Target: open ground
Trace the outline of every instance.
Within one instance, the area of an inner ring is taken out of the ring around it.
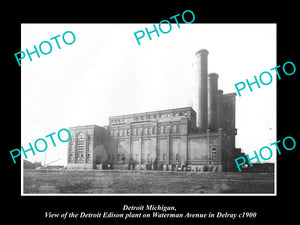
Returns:
[[[81,171],[59,170],[35,170],[23,169],[23,190],[24,194],[57,194],[62,193],[73,194],[109,194],[113,193],[124,194],[189,194],[242,193],[266,193],[270,194],[274,193],[274,173],[243,173],[223,172],[207,173],[176,171],[129,171],[105,170]]]

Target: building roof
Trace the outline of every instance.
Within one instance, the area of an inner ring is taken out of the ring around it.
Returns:
[[[114,116],[110,116],[109,119],[113,119],[121,117],[128,117],[139,116],[155,114],[160,114],[172,112],[177,111],[186,111],[186,110],[190,111],[195,114],[195,112],[192,107],[180,107],[182,108],[177,108],[161,110],[152,111],[137,113],[131,114],[127,114]]]
[[[80,126],[74,126],[69,128],[70,130],[81,129],[93,128],[97,127],[101,127],[102,126],[94,125],[84,125]]]

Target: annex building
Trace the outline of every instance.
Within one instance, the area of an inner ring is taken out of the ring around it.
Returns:
[[[97,169],[101,165],[108,165],[112,168],[117,169],[144,169],[151,170],[156,169],[167,170],[171,170],[184,167],[199,171],[230,171],[234,169],[234,158],[238,157],[241,151],[235,148],[235,137],[237,133],[235,126],[235,93],[224,94],[223,91],[218,89],[218,74],[214,73],[207,74],[207,63],[208,51],[203,49],[196,52],[196,58],[194,108],[187,107],[115,116],[109,117],[109,122],[108,126],[99,126],[95,125],[79,126],[69,128],[71,135],[68,147],[68,169]]]

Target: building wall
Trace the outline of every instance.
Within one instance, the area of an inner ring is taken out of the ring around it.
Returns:
[[[222,162],[226,171],[230,171],[234,170],[235,165],[234,163],[234,159],[237,155],[235,143],[235,137],[237,133],[237,131],[235,127],[235,101],[236,93],[232,93],[228,94],[224,94],[223,97],[222,101],[223,105],[222,114],[222,127],[224,131],[223,133],[222,144],[223,160]]]
[[[161,165],[175,165],[179,166],[189,164],[192,168],[205,171],[205,166],[219,171],[232,169],[233,165],[235,145],[235,136],[236,132],[235,125],[235,95],[230,94],[228,95],[222,95],[222,106],[222,117],[218,118],[222,127],[216,131],[198,132],[195,125],[196,121],[194,111],[191,107],[135,114],[109,117],[109,126],[105,127],[94,126],[96,125],[74,127],[70,128],[71,136],[68,149],[68,169],[96,169],[97,165],[106,162],[112,163],[114,168],[123,169],[132,169],[131,164],[135,164],[136,168],[145,169],[147,164],[154,168],[154,164]]]
[[[187,136],[189,130],[195,130],[195,113],[191,107],[185,107],[187,108],[182,108],[149,112],[145,113],[133,114],[120,116],[110,117],[108,130],[109,132],[109,140],[107,146],[108,157],[110,162],[119,164],[124,163],[128,163],[133,160],[139,164],[153,163],[156,159],[157,163],[168,164],[172,161],[172,148],[170,144],[174,136],[178,140],[186,140]],[[182,160],[187,154],[183,151],[176,154],[181,154]],[[181,144],[181,146],[185,146],[185,144]]]
[[[207,132],[200,134],[201,133],[195,134],[191,134],[189,135],[188,144],[189,148],[188,149],[188,163],[192,165],[208,165],[218,167],[218,171],[221,171],[222,167],[222,131],[217,131],[219,132]]]
[[[222,96],[222,106],[218,105],[218,109],[222,108],[222,117],[217,118],[221,127],[216,131],[198,132],[195,125],[195,113],[191,107],[127,115],[110,117],[109,124],[106,128],[93,125],[89,126],[80,126],[70,128],[71,136],[68,149],[68,168],[73,169],[95,169],[97,165],[106,162],[112,163],[114,168],[125,169],[129,169],[131,164],[139,165],[139,168],[145,169],[147,164],[153,166],[154,164],[161,165],[184,165],[188,164],[203,171],[205,166],[212,168],[217,168],[218,171],[225,170],[232,170],[234,166],[235,148],[235,137],[236,133],[235,124],[235,94],[220,95]]]
[[[68,154],[67,169],[92,169],[96,168],[96,163],[98,162],[105,161],[107,158],[105,148],[105,132],[104,128],[98,126],[92,125],[87,126],[81,126],[68,128],[71,134],[71,138],[68,145]]]

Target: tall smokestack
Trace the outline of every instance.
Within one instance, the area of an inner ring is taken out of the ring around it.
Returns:
[[[199,129],[199,131],[206,131],[207,127],[208,118],[207,117],[207,57],[209,53],[206,49],[200,49],[196,54],[195,70],[196,80],[196,91],[195,96],[194,109],[196,110],[197,116],[197,126]]]
[[[218,84],[218,74],[214,73],[210,73],[209,75],[208,73],[208,128],[212,131],[216,131],[218,128]]]
[[[217,113],[218,111],[217,116],[217,128],[220,129],[218,128],[223,128],[223,115],[222,117],[223,113],[223,92],[222,90],[218,90],[218,104],[217,109],[218,107]]]

